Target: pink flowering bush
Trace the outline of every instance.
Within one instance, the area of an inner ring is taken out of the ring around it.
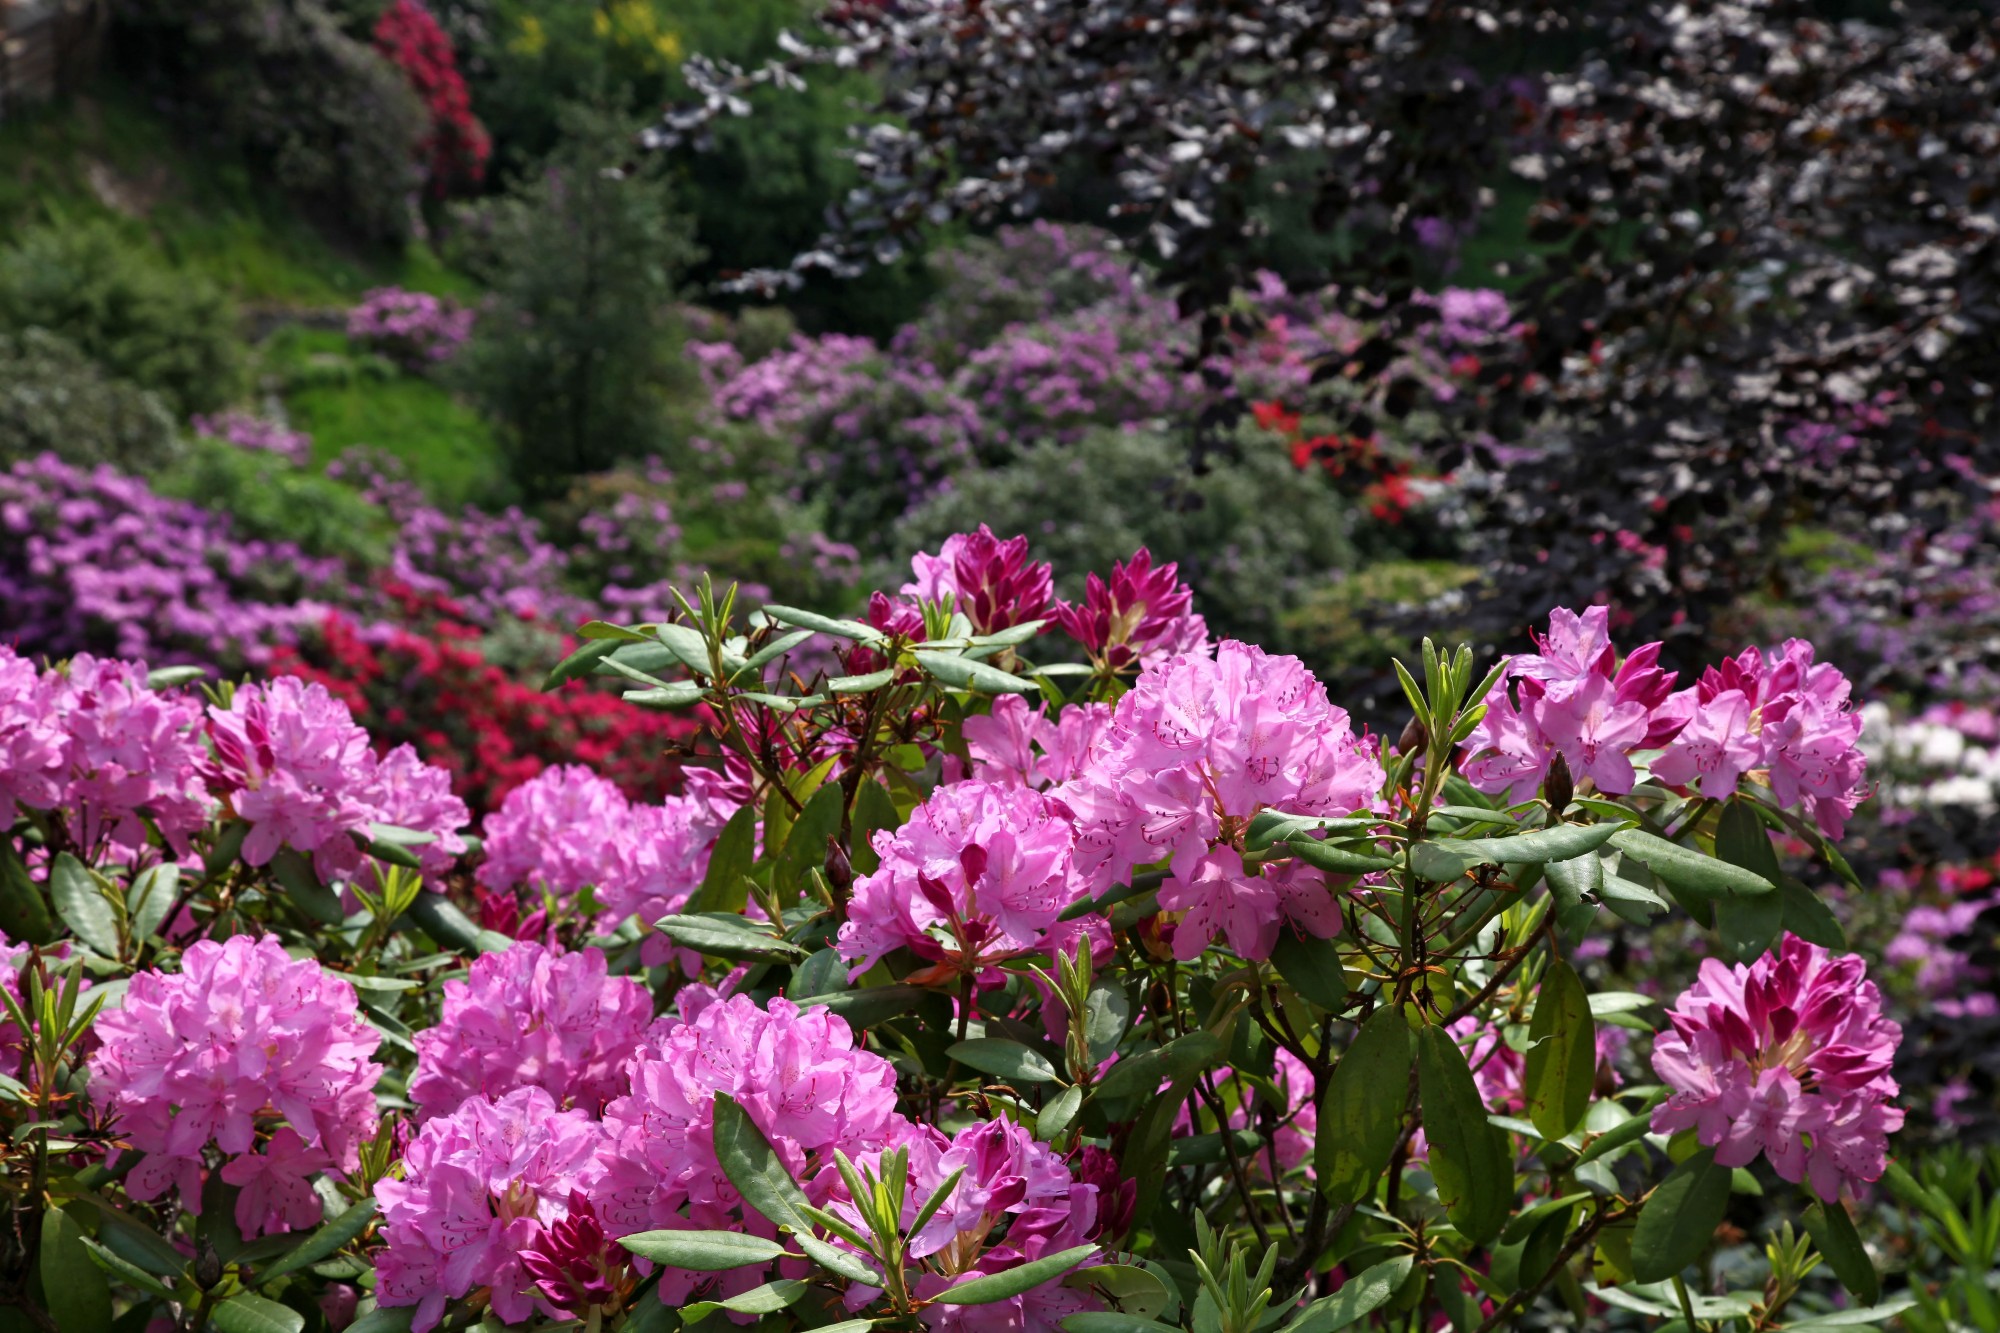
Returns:
[[[1559,610],[1538,642],[1486,664],[1430,646],[1398,673],[1408,714],[1375,735],[1300,660],[1207,632],[1175,564],[1141,549],[1065,604],[1030,537],[977,529],[914,556],[911,580],[852,619],[774,603],[749,612],[705,581],[672,618],[588,625],[546,683],[614,682],[613,708],[677,714],[671,783],[636,797],[584,762],[554,764],[516,784],[478,821],[416,746],[384,750],[326,685],[290,677],[215,684],[84,654],[46,665],[0,650],[0,1114],[23,1190],[15,1216],[71,1281],[28,1295],[62,1329],[100,1308],[184,1327],[305,1329],[305,1310],[366,1329],[723,1327],[803,1333],[859,1322],[948,1333],[1222,1333],[1555,1320],[1564,1297],[1666,1318],[1687,1298],[1752,1306],[1703,1276],[1730,1240],[1738,1169],[1807,1227],[1773,1232],[1755,1301],[1796,1321],[1845,1303],[1870,1321],[1899,1309],[1858,1236],[1886,1199],[1947,1227],[1947,1204],[1902,1167],[1907,1122],[1963,1116],[1966,1093],[1938,1087],[1939,1113],[1905,1105],[1902,996],[1860,952],[1875,918],[1839,845],[1870,787],[1852,685],[1802,641],[1734,655],[1684,686],[1654,643],[1620,653],[1605,609]],[[1947,927],[1913,911],[1893,935],[1900,959]]]
[[[434,295],[392,287],[372,289],[348,313],[346,329],[349,338],[361,346],[389,358],[408,371],[418,372],[450,359],[470,337],[475,313]]]

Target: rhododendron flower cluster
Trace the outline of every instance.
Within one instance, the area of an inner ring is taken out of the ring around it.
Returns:
[[[395,0],[382,11],[373,32],[374,46],[401,71],[424,104],[432,123],[419,151],[425,156],[432,191],[440,196],[459,186],[480,184],[492,148],[488,134],[472,113],[470,96],[447,35],[429,11],[416,0]]]
[[[1053,720],[1047,715],[1046,704],[1031,708],[1021,695],[1003,695],[994,700],[989,714],[967,718],[963,731],[973,763],[973,776],[987,781],[1024,785],[1040,791],[1080,776],[1100,739],[1111,731],[1113,706],[1100,703],[1077,704],[1061,709]]]
[[[466,979],[446,981],[438,1024],[414,1034],[418,1066],[409,1083],[409,1097],[423,1119],[451,1113],[469,1096],[499,1098],[521,1087],[540,1086],[560,1104],[595,1113],[625,1089],[624,1067],[652,1023],[652,999],[640,980],[608,976],[605,956],[594,947],[567,954],[526,940],[474,960]]]
[[[693,1226],[775,1235],[774,1225],[743,1203],[721,1168],[713,1143],[715,1093],[726,1093],[740,1104],[808,1195],[825,1201],[838,1174],[831,1154],[836,1147],[852,1155],[898,1142],[908,1128],[895,1108],[895,1071],[885,1058],[858,1047],[846,1022],[822,1009],[802,1009],[781,998],[760,1009],[748,996],[730,996],[701,1003],[685,1021],[666,1024],[630,1066],[630,1094],[611,1102],[603,1118],[608,1140],[600,1155],[603,1175],[592,1196],[604,1225],[614,1236],[652,1228]],[[662,1300],[678,1305],[703,1281],[703,1275],[668,1271],[660,1282]],[[738,1291],[757,1284],[759,1269],[746,1267],[728,1275],[726,1289]]]
[[[1887,1136],[1901,1127],[1905,1113],[1894,1102],[1900,1088],[1889,1072],[1902,1029],[1881,1013],[1881,995],[1858,956],[1837,957],[1788,933],[1775,952],[1732,967],[1705,959],[1697,982],[1680,996],[1668,1015],[1673,1029],[1656,1039],[1652,1067],[1675,1093],[1653,1113],[1654,1129],[1669,1133],[1692,1129],[1723,1166],[1745,1167],[1762,1152],[1782,1178],[1796,1182],[1807,1178],[1820,1198],[1831,1203],[1841,1190],[1879,1179],[1885,1167]]]
[[[463,1101],[452,1114],[428,1120],[403,1153],[403,1176],[377,1181],[374,1193],[381,1207],[384,1250],[377,1262],[377,1298],[383,1307],[417,1306],[412,1328],[423,1333],[439,1324],[447,1301],[486,1287],[493,1313],[508,1324],[521,1323],[539,1308],[554,1313],[541,1288],[552,1234],[569,1218],[573,1199],[595,1178],[605,1134],[598,1122],[580,1110],[561,1110],[545,1088],[527,1085],[496,1099],[476,1095]],[[613,1247],[608,1260],[623,1255]]]
[[[370,290],[348,314],[346,330],[350,339],[414,372],[451,358],[470,337],[474,312],[428,293],[388,287]],[[409,0],[397,0],[398,6],[409,6]]]
[[[126,1142],[146,1156],[125,1182],[135,1198],[148,1199],[177,1187],[183,1208],[200,1213],[205,1152],[212,1146],[229,1159],[221,1168],[222,1179],[240,1188],[235,1219],[246,1236],[304,1228],[320,1220],[322,1206],[309,1181],[319,1171],[356,1169],[359,1145],[377,1129],[374,1086],[382,1070],[372,1059],[381,1037],[359,1018],[354,988],[310,959],[293,960],[274,937],[236,936],[223,942],[202,939],[185,950],[177,975],[148,971],[134,975],[119,1008],[104,1011],[95,1026],[102,1044],[90,1059],[90,1094]]]
[[[1320,938],[1337,933],[1341,918],[1330,887],[1320,873],[1298,865],[1246,868],[1240,841],[1251,817],[1263,810],[1330,818],[1376,807],[1385,775],[1369,743],[1352,732],[1347,712],[1329,702],[1323,685],[1297,660],[1229,639],[1213,655],[1183,654],[1145,671],[1116,706],[1110,735],[1099,744],[1085,773],[1052,793],[1077,815],[1076,868],[1099,889],[1126,878],[1135,867],[1166,859],[1173,875],[1158,896],[1163,909],[1186,913],[1175,931],[1175,954],[1185,960],[1196,956],[1220,933],[1246,959],[1268,958],[1283,919]]]
[[[636,913],[644,927],[679,908],[702,881],[713,844],[736,807],[713,779],[698,783],[690,773],[689,792],[653,805],[630,802],[618,788],[581,766],[554,767],[514,790],[483,825],[486,859],[479,872],[481,882],[491,890],[522,889],[566,902],[590,887],[612,924]],[[649,964],[664,961],[670,951],[664,938],[649,935],[645,955]]]
[[[186,693],[153,691],[144,664],[79,655],[60,669],[41,670],[0,645],[0,828],[13,822],[20,807],[53,812],[69,841],[87,856],[115,853],[122,859],[135,859],[147,850],[149,826],[179,855],[187,852],[190,836],[208,822],[210,807],[197,767],[203,756],[196,728],[202,714],[198,699]]]
[[[313,442],[310,434],[293,430],[276,420],[240,411],[228,411],[215,416],[193,416],[190,423],[197,435],[207,438],[220,438],[246,451],[271,453],[302,467],[310,460]]]
[[[1087,576],[1085,597],[1081,603],[1059,603],[1056,613],[1061,626],[1097,660],[1117,669],[1134,662],[1146,667],[1177,654],[1202,652],[1209,643],[1205,619],[1191,610],[1193,592],[1178,580],[1178,565],[1172,562],[1155,566],[1150,551],[1142,546],[1128,562],[1116,563],[1108,583],[1093,571]]]
[[[1595,606],[1580,614],[1558,608],[1536,654],[1514,658],[1488,700],[1489,710],[1465,744],[1464,776],[1477,788],[1523,801],[1539,788],[1554,756],[1561,753],[1573,778],[1587,778],[1605,794],[1626,795],[1639,780],[1632,756],[1650,751],[1653,777],[1713,799],[1727,798],[1746,774],[1767,783],[1781,805],[1800,807],[1828,836],[1838,836],[1862,796],[1865,761],[1858,745],[1863,719],[1850,705],[1848,679],[1832,666],[1814,663],[1811,645],[1793,639],[1769,656],[1753,648],[1705,672],[1696,686],[1675,691],[1676,675],[1657,666],[1661,644],[1647,644],[1620,660],[1608,634],[1609,609]]]
[[[858,978],[889,952],[902,946],[935,963],[938,977],[986,972],[1010,956],[1061,951],[1077,937],[1078,926],[1058,924],[1062,911],[1085,894],[1087,886],[1072,862],[1073,831],[1066,809],[1045,795],[1022,787],[973,779],[940,787],[899,830],[877,832],[873,845],[882,861],[875,872],[856,881],[847,921],[840,929],[837,946],[844,957],[857,960],[851,975]]]
[[[956,610],[965,613],[977,633],[991,633],[1046,617],[1053,596],[1051,565],[1028,560],[1028,540],[1023,534],[1002,541],[983,523],[976,533],[952,535],[946,539],[937,555],[919,552],[912,561],[915,580],[902,587],[902,594],[932,603],[951,597]]]
[[[323,878],[351,878],[362,866],[362,842],[374,824],[389,824],[431,836],[419,850],[435,873],[465,848],[457,833],[469,821],[466,807],[450,790],[449,774],[423,763],[407,746],[378,762],[365,731],[355,724],[347,708],[320,686],[284,676],[262,685],[248,684],[236,689],[228,706],[209,707],[207,733],[214,756],[206,764],[210,785],[250,827],[242,851],[250,866],[266,865],[282,846],[311,855]]]

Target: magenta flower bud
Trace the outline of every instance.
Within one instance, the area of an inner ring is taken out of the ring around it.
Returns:
[[[1155,567],[1148,549],[1141,546],[1129,562],[1115,564],[1109,583],[1094,573],[1089,575],[1082,604],[1059,603],[1055,613],[1063,628],[1094,657],[1116,668],[1167,651],[1185,651],[1206,641],[1206,629],[1199,616],[1191,615],[1192,591],[1178,580],[1176,562]]]
[[[912,561],[916,581],[902,587],[902,594],[933,602],[951,594],[957,610],[966,615],[978,633],[991,633],[1048,616],[1053,595],[1051,565],[1028,560],[1028,540],[1024,534],[1002,541],[983,523],[976,533],[954,535],[946,539],[938,555],[919,553]]]

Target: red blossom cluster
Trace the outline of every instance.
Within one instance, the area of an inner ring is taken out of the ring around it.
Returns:
[[[579,680],[547,693],[485,659],[476,643],[483,632],[465,621],[453,603],[388,580],[381,590],[399,609],[392,629],[367,628],[336,611],[297,646],[279,649],[270,670],[321,684],[348,707],[381,748],[408,742],[452,775],[454,789],[477,818],[497,808],[510,792],[554,764],[584,763],[636,799],[655,800],[678,783],[679,760],[670,751],[697,731],[698,718],[638,711],[616,695]]]
[[[1303,432],[1301,415],[1276,402],[1256,402],[1251,407],[1257,425],[1287,438],[1294,467],[1303,472],[1316,465],[1349,492],[1357,495],[1378,521],[1400,523],[1418,498],[1410,485],[1415,475],[1408,460],[1391,457],[1380,448],[1373,436],[1335,435],[1308,436]]]
[[[486,130],[472,112],[469,93],[449,40],[433,16],[416,0],[396,0],[382,13],[372,34],[376,49],[401,70],[428,110],[432,127],[419,151],[424,155],[432,192],[440,196],[458,186],[476,186],[482,179],[492,146]]]

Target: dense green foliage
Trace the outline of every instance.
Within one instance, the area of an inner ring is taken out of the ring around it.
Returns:
[[[48,451],[75,465],[107,463],[126,471],[149,472],[169,463],[178,451],[173,421],[155,394],[116,377],[66,339],[37,327],[14,334],[0,334],[0,465]]]

